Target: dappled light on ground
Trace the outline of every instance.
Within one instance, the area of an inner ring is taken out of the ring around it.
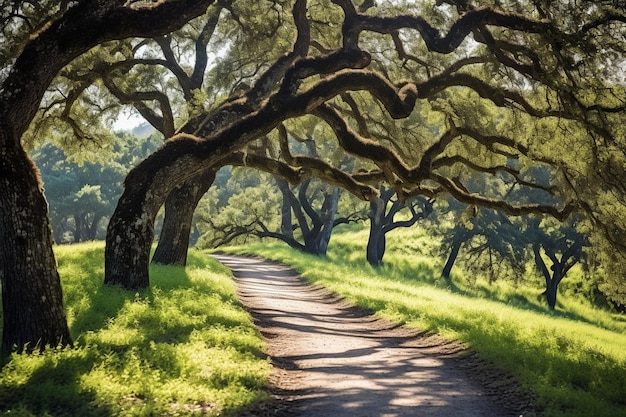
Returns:
[[[378,318],[366,311],[350,305],[339,297],[322,288],[310,285],[285,266],[256,259],[218,255],[217,259],[233,269],[240,299],[252,313],[257,325],[268,341],[269,354],[276,369],[272,378],[276,396],[289,408],[284,415],[297,415],[301,417],[317,417],[335,415],[345,417],[356,416],[496,416],[519,415],[519,410],[506,410],[485,393],[484,388],[471,379],[461,367],[465,353],[459,345],[425,333],[407,329]]]

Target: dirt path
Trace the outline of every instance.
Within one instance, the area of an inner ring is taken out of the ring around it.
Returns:
[[[440,417],[503,417],[521,415],[510,408],[494,402],[494,396],[487,395],[484,387],[462,365],[464,355],[460,346],[389,323],[351,305],[324,289],[308,284],[292,270],[285,266],[255,258],[215,255],[217,259],[233,270],[241,301],[252,314],[258,327],[267,340],[269,355],[275,368],[271,381],[277,401],[274,409],[258,414],[303,417],[394,417],[417,416]],[[474,367],[473,374],[480,370]]]

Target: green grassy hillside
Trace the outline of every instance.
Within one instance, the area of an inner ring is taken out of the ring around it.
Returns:
[[[525,389],[532,391],[541,414],[550,417],[626,417],[626,317],[593,308],[580,300],[563,297],[556,312],[550,312],[538,296],[542,289],[512,285],[506,282],[489,285],[474,277],[470,281],[456,276],[452,285],[439,279],[440,264],[428,255],[429,238],[418,231],[406,230],[389,238],[389,250],[385,257],[385,265],[378,269],[371,268],[365,261],[364,245],[367,239],[366,231],[352,231],[333,236],[328,256],[324,258],[304,255],[278,244],[262,244],[232,250],[242,253],[252,253],[291,264],[309,280],[337,292],[356,304],[376,311],[383,317],[460,341],[501,370],[514,376]]]
[[[49,350],[40,355],[12,355],[0,371],[0,416],[146,416],[231,415],[255,402],[267,398],[264,390],[270,366],[262,353],[264,345],[249,316],[238,302],[229,271],[199,252],[191,251],[188,267],[151,267],[152,289],[136,293],[103,286],[103,242],[56,247],[71,334],[75,340],[75,349]]]

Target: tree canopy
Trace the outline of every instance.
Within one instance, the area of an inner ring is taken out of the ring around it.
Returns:
[[[63,308],[62,293],[52,246],[52,238],[45,200],[36,168],[25,152],[22,140],[38,111],[47,89],[57,74],[74,59],[101,43],[135,36],[152,37],[169,33],[205,11],[212,1],[166,0],[155,4],[143,2],[99,1],[60,1],[36,2],[16,0],[2,3],[0,14],[2,25],[2,70],[0,74],[0,202],[0,278],[2,283],[3,323],[2,352],[42,349],[47,345],[72,344]]]
[[[27,213],[29,225],[49,223],[36,176],[22,149],[29,126],[33,136],[56,133],[45,113],[62,121],[70,138],[89,143],[100,136],[89,133],[90,108],[105,115],[114,103],[130,104],[168,138],[161,148],[131,171],[107,232],[106,281],[137,289],[148,285],[148,261],[156,213],[172,192],[202,181],[212,183],[216,169],[226,165],[244,165],[279,175],[294,185],[315,176],[368,202],[378,196],[381,181],[393,189],[401,202],[420,195],[429,198],[446,195],[473,206],[497,209],[510,215],[546,214],[562,220],[575,211],[583,212],[600,261],[617,272],[605,283],[616,298],[624,297],[626,238],[624,99],[624,35],[626,16],[618,0],[554,2],[539,0],[489,2],[462,0],[374,2],[345,0],[203,1],[48,1],[45,9],[36,2],[13,0],[2,6],[4,46],[0,96],[0,173],[11,180],[0,191],[2,219],[14,219],[0,227],[10,248],[24,231],[15,213]],[[471,177],[485,173],[498,181],[555,197],[520,203],[492,190],[472,190]],[[289,140],[309,130],[324,132],[313,135],[317,148],[330,149],[339,157],[327,158],[298,153]],[[0,263],[3,274],[3,299],[19,273],[11,265],[27,264],[22,254],[3,248]],[[25,231],[47,251],[43,269],[55,270],[48,232]],[[536,166],[553,166],[551,186],[536,182],[527,170]],[[339,165],[343,153],[358,161],[348,167]],[[24,190],[32,190],[32,198],[15,201]],[[96,88],[103,87],[95,100],[88,100]]]
[[[267,36],[276,40],[273,61],[259,63],[252,75],[237,77],[230,98],[206,107],[203,114],[187,122],[183,130],[127,178],[127,195],[168,194],[174,173],[183,181],[211,166],[245,160],[245,164],[280,173],[294,183],[315,175],[368,201],[379,193],[375,184],[385,180],[404,199],[417,195],[431,197],[446,193],[467,204],[497,209],[512,215],[544,212],[562,220],[575,210],[589,211],[594,227],[607,239],[614,239],[605,227],[611,220],[592,206],[600,194],[610,199],[606,180],[591,181],[580,168],[581,158],[566,150],[581,146],[593,162],[613,143],[618,152],[623,108],[619,93],[624,88],[620,76],[608,70],[608,66],[622,59],[620,31],[624,24],[624,14],[610,2],[555,6],[522,1],[494,7],[471,2],[440,2],[427,6],[399,4],[379,6],[341,1],[326,2],[294,2],[291,17],[283,13],[268,14],[286,25]],[[319,126],[308,119],[323,121],[331,135],[317,135],[315,139],[361,160],[350,172],[329,161],[293,153],[288,140],[300,126]],[[505,176],[527,190],[543,189],[547,194],[559,197],[553,205],[534,202],[518,204],[495,194],[472,192],[467,182],[474,172]],[[150,233],[127,226],[137,222],[135,216],[125,217],[127,199],[123,195],[110,232],[120,236]],[[555,186],[547,188],[533,182],[524,170],[536,165],[554,165]],[[130,270],[114,263],[106,276],[114,283],[118,276],[135,276],[145,285],[146,271]],[[150,213],[162,202],[154,198],[140,212]],[[252,22],[236,19],[240,33],[245,34]],[[125,252],[112,241],[110,254]],[[268,145],[280,148],[279,154],[267,152]],[[237,45],[235,56],[240,58],[242,45]],[[284,36],[291,34],[292,44],[286,43]]]

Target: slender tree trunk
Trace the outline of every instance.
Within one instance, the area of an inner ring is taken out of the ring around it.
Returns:
[[[366,250],[367,256],[367,260],[369,264],[376,267],[381,265],[385,250],[386,242],[385,236],[381,228],[375,227],[370,227],[370,232],[369,236]]]
[[[98,226],[103,216],[95,213],[92,221],[91,224],[88,229],[88,234],[87,238],[90,240],[95,240],[97,236],[97,234]]]
[[[293,239],[293,225],[292,210],[291,201],[289,197],[290,190],[288,182],[284,178],[276,177],[275,176],[275,180],[279,189],[280,189],[282,197],[281,212],[281,233],[289,239]]]
[[[51,223],[53,226],[53,241],[57,243],[61,243],[63,241],[63,237],[64,233],[67,229],[67,221],[64,219],[56,223],[52,222]]]
[[[318,236],[317,242],[317,251],[319,255],[326,255],[331,237],[335,218],[338,209],[338,205],[340,194],[340,189],[336,186],[330,195],[325,196],[329,201],[327,213],[325,213],[324,223]]]
[[[449,255],[445,265],[442,272],[442,276],[448,281],[450,280],[450,276],[451,270],[455,262],[461,247],[461,242],[454,241]]]
[[[547,287],[545,292],[546,300],[550,309],[551,310],[555,310],[557,300],[558,288],[558,281],[553,278]]]
[[[386,245],[384,231],[384,220],[386,205],[386,201],[380,198],[376,198],[370,202],[370,231],[366,251],[366,257],[369,264],[373,266],[378,266],[382,264],[382,259],[384,255]]]
[[[83,221],[82,216],[78,213],[77,213],[73,215],[75,222],[74,243],[79,243],[81,240],[83,225]]]
[[[152,259],[152,263],[171,265],[186,265],[193,215],[200,200],[210,187],[215,179],[216,169],[209,169],[204,173],[191,179],[172,191],[165,202],[165,215],[158,245]]]
[[[52,234],[47,214],[47,204],[40,185],[37,169],[21,147],[8,145],[12,141],[0,141],[4,145],[0,150],[0,281],[2,285],[3,319],[2,354],[12,351],[31,351],[49,346],[72,345],[63,306],[62,291],[52,246]]]
[[[369,264],[373,266],[380,266],[382,259],[380,255],[379,242],[382,234],[382,230],[378,225],[370,224],[370,230],[366,250],[366,257]]]
[[[558,287],[564,275],[562,264],[556,263],[551,267],[552,271],[552,276],[546,283],[546,289],[545,294],[548,305],[551,310],[555,310],[557,299]]]
[[[543,293],[546,297],[547,304],[551,310],[554,310],[556,305],[558,286],[562,278],[562,271],[561,266],[555,263],[552,267],[552,274],[551,274],[541,256],[540,250],[541,246],[537,242],[533,246],[533,253],[534,251],[536,265],[544,277],[545,281],[545,290]]]

